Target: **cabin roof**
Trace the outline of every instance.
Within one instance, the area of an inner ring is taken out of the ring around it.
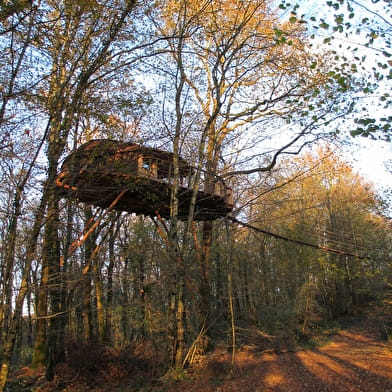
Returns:
[[[165,151],[155,148],[144,146],[130,142],[124,142],[108,139],[94,139],[82,145],[74,152],[69,155],[64,161],[61,169],[69,168],[70,162],[74,166],[83,165],[86,159],[90,161],[91,165],[94,166],[94,160],[98,160],[100,158],[105,158],[107,159],[119,157],[124,154],[125,159],[134,160],[141,156],[141,157],[149,159],[155,159],[158,163],[160,173],[169,173],[172,171],[172,167],[174,155],[172,152]],[[186,176],[191,173],[192,169],[186,160],[181,157],[178,158],[180,176]]]

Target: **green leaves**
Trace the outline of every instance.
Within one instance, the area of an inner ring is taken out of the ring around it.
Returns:
[[[392,100],[385,91],[389,91],[390,87],[386,82],[392,80],[392,62],[388,58],[392,55],[389,50],[392,46],[390,17],[392,11],[389,1],[356,2],[348,0],[327,0],[323,3],[330,7],[330,15],[318,18],[316,12],[309,18],[314,24],[313,28],[319,32],[314,34],[315,39],[319,36],[324,44],[329,46],[335,38],[335,59],[336,65],[335,72],[328,75],[331,79],[331,84],[337,84],[339,92],[352,94],[352,98],[359,104],[363,98],[363,94],[371,93],[379,97],[368,97],[366,103],[356,112],[364,115],[363,119],[359,114],[356,123],[357,127],[350,132],[352,136],[379,137],[386,140],[391,140],[391,119],[386,117],[383,112],[391,108]],[[312,64],[310,68],[314,68],[316,64]],[[376,106],[378,111],[372,110]]]
[[[285,31],[279,29],[275,29],[275,43],[278,45],[282,44],[286,44],[290,46],[294,43],[293,42],[290,38],[288,41],[287,36],[287,35]]]
[[[343,14],[339,14],[341,15],[335,15],[335,23],[340,24],[342,24],[344,20]]]
[[[319,24],[319,28],[320,27],[324,29],[328,29],[329,28],[329,24],[324,21],[323,21]]]
[[[378,121],[374,118],[368,117],[360,118],[355,120],[355,123],[359,125],[356,129],[351,130],[350,133],[352,137],[358,136],[369,137],[375,140],[377,135],[379,139],[383,139],[387,141],[391,141],[392,119],[392,115],[387,117],[381,117]]]
[[[330,7],[335,8],[333,9],[337,10],[341,7],[340,6],[339,2],[337,2],[327,1],[327,5]]]
[[[336,79],[338,83],[342,90],[342,91],[346,91],[348,89],[349,85],[347,77],[343,76],[340,76]]]

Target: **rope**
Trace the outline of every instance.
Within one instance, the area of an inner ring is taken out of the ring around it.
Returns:
[[[233,217],[227,216],[227,220],[228,219],[240,225],[275,238],[288,242],[295,243],[302,246],[306,246],[326,252],[346,256],[354,257],[360,259],[368,259],[370,260],[375,258],[367,255],[360,255],[345,251],[329,247],[308,242],[300,240],[289,238],[285,236],[265,230],[266,229],[259,228],[248,223],[243,222]],[[378,259],[386,262],[391,262],[391,260],[383,259]]]

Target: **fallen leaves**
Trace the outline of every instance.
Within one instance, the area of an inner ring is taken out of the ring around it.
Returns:
[[[227,372],[223,374],[211,373],[211,369],[217,370],[223,366],[209,366],[210,371],[201,369],[198,375],[192,381],[186,380],[176,385],[171,385],[167,390],[174,391],[190,391],[195,392],[222,391],[243,392],[247,391],[280,392],[381,392],[392,391],[392,357],[391,344],[386,341],[382,341],[376,336],[369,336],[368,331],[354,330],[344,330],[335,335],[332,342],[322,347],[280,354],[259,354],[248,351],[237,352],[236,365],[232,373]],[[230,354],[224,355],[209,361],[226,362],[230,360]]]

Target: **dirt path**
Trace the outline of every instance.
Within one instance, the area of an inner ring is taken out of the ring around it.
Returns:
[[[170,386],[170,391],[183,392],[189,391],[196,392],[220,391],[225,392],[316,392],[392,392],[392,348],[390,343],[362,330],[350,329],[338,332],[333,338],[333,342],[317,348],[279,354],[257,354],[245,351],[238,352],[236,359],[237,369],[232,376],[226,367],[229,359],[228,354],[222,354],[200,374],[179,383]]]
[[[170,392],[392,392],[392,342],[382,339],[380,321],[369,317],[328,337],[328,342],[310,349],[293,352],[273,353],[259,353],[252,349],[243,349],[236,352],[236,364],[233,371],[231,364],[231,354],[223,350],[203,358],[199,365],[186,370],[181,381],[154,382],[153,386],[146,386],[136,389],[124,380],[121,385],[104,382],[97,382],[89,386],[82,382],[82,377],[75,377],[74,382],[45,383],[43,375],[29,374],[32,369],[26,368],[14,373],[14,380],[10,383],[8,391],[13,392],[27,391],[44,392],[83,392],[87,391],[102,392],[133,392],[137,391]]]

